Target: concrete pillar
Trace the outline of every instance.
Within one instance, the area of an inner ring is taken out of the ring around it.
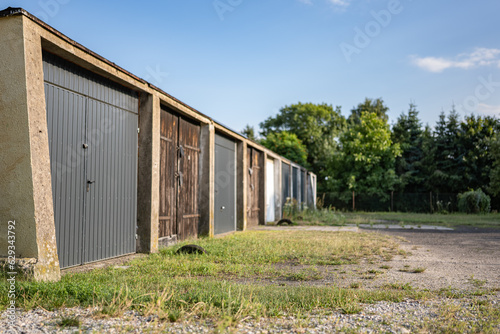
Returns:
[[[214,213],[215,195],[214,191],[215,169],[215,129],[213,124],[206,124],[201,126],[200,147],[201,147],[200,162],[200,201],[199,205],[200,211],[200,217],[198,230],[200,236],[206,236],[213,237],[215,228],[214,225]]]
[[[247,221],[248,189],[248,173],[249,163],[247,157],[247,142],[243,141],[237,143],[237,201],[236,209],[237,213],[237,230],[242,231],[246,230],[247,226]]]
[[[158,251],[159,200],[160,166],[160,101],[158,97],[143,93],[140,97],[139,124],[139,135],[138,180],[137,212],[138,230],[138,240],[137,251],[144,253],[153,253]]]
[[[0,81],[0,112],[2,119],[0,126],[0,232],[0,257],[8,257],[8,248],[7,227],[10,221],[15,221],[15,257],[23,260],[29,259],[29,267],[25,268],[26,274],[37,280],[60,280],[60,271],[57,250],[53,206],[50,161],[43,76],[41,37],[36,34],[31,21],[23,16],[0,17],[0,66],[1,70]]]

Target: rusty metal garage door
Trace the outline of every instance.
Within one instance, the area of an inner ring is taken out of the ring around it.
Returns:
[[[199,209],[199,167],[200,145],[200,126],[185,119],[163,105],[161,111],[161,126],[160,131],[161,145],[160,168],[160,205],[159,232],[160,244],[165,245],[172,241],[182,240],[198,236],[198,225],[200,216]]]
[[[248,207],[247,212],[247,224],[249,227],[253,226],[257,226],[259,223],[261,213],[260,211],[263,206],[262,206],[260,193],[261,189],[261,179],[263,176],[262,170],[263,158],[263,153],[251,147],[248,147],[247,154],[248,163],[249,167],[248,172],[248,179],[247,202]]]
[[[47,115],[56,237],[60,266],[64,268],[135,252],[136,207],[137,199],[137,164],[138,108],[139,102],[137,93],[51,54],[43,52],[43,61]]]

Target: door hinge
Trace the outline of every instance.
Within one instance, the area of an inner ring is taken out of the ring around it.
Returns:
[[[140,128],[137,128],[137,132],[139,135],[140,131]]]

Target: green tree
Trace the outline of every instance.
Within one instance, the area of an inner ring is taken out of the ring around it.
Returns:
[[[261,140],[261,144],[267,148],[285,157],[290,160],[299,164],[307,168],[307,155],[306,148],[298,138],[295,134],[284,131],[280,131],[282,132],[269,133],[265,139]]]
[[[490,182],[488,190],[493,196],[500,196],[500,135],[497,133],[495,137],[490,140],[490,156],[492,160],[492,167],[490,171]]]
[[[426,191],[431,191],[434,189],[433,185],[431,181],[431,177],[436,170],[436,166],[437,166],[435,158],[437,149],[434,142],[433,129],[427,124],[424,129],[422,133],[422,153],[423,157],[420,163],[420,167],[423,181],[423,189]]]
[[[257,141],[257,137],[256,136],[254,127],[247,124],[243,130],[242,129],[242,134],[249,139],[253,141]]]
[[[380,98],[374,100],[366,97],[364,102],[357,105],[357,107],[352,109],[348,120],[351,122],[359,122],[362,112],[371,112],[375,113],[378,117],[387,122],[389,117],[388,117],[387,113],[389,109],[388,107],[384,105],[384,101]]]
[[[398,119],[392,130],[392,139],[394,143],[399,143],[401,150],[401,156],[396,158],[396,173],[400,179],[399,190],[412,193],[424,191],[423,185],[425,176],[422,172],[422,161],[424,157],[423,144],[423,134],[422,125],[418,117],[418,112],[414,104],[410,104],[408,114],[401,114]]]
[[[457,193],[461,191],[463,186],[463,170],[462,155],[463,149],[459,138],[460,134],[460,124],[459,115],[453,107],[447,117],[443,111],[440,115],[434,131],[434,143],[435,149],[434,154],[435,168],[429,176],[427,183],[431,191],[445,193]]]
[[[324,104],[302,103],[298,103],[283,107],[276,116],[270,117],[260,124],[262,130],[261,135],[267,138],[270,134],[285,131],[295,134],[306,148],[308,165],[313,172],[317,174],[319,180],[323,178],[327,163],[336,149],[338,136],[345,126],[345,119],[341,114],[340,107],[333,108],[332,105]]]
[[[495,134],[500,132],[500,121],[494,117],[488,116],[480,116],[470,115],[464,117],[463,121],[460,125],[459,147],[462,151],[460,152],[461,164],[462,169],[458,171],[463,175],[463,188],[459,191],[464,191],[470,189],[486,188],[490,183],[490,172],[495,159],[489,153],[490,145]]]
[[[384,198],[388,197],[388,191],[393,190],[398,180],[395,171],[395,162],[400,153],[399,145],[392,142],[390,128],[386,121],[373,112],[362,112],[359,118],[359,122],[350,123],[348,129],[342,133],[339,140],[341,149],[334,157],[332,161],[330,184],[335,191],[342,192],[349,190],[370,195],[375,195]]]

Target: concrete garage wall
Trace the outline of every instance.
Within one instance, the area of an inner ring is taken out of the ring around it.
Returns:
[[[267,171],[263,160],[259,199],[265,204],[265,173],[273,173],[275,182],[275,220],[281,219],[282,161],[290,166],[292,162],[230,130],[158,88],[128,72],[67,37],[21,9],[9,9],[0,13],[0,111],[2,118],[0,125],[0,231],[7,231],[9,221],[16,221],[16,257],[29,264],[27,273],[37,280],[58,280],[60,276],[53,208],[50,161],[43,73],[42,49],[139,93],[140,97],[138,146],[139,150],[137,198],[137,251],[147,253],[158,252],[160,161],[160,105],[165,105],[200,125],[199,198],[200,216],[198,230],[199,235],[214,236],[215,142],[215,132],[221,134],[236,143],[236,214],[237,230],[245,230],[247,226],[247,193],[249,186],[247,152],[248,145],[262,152],[263,157],[269,157],[275,161],[273,171]],[[0,232],[0,260],[8,255],[7,233]],[[265,209],[263,205],[259,223],[265,224]],[[315,178],[308,188],[315,187]],[[312,202],[312,192],[308,198]]]
[[[15,250],[18,258],[35,258],[31,274],[38,280],[56,280],[60,277],[55,235],[53,212],[47,127],[43,80],[42,58],[39,36],[27,27],[32,22],[24,16],[14,16],[0,20],[0,68],[2,69],[0,79],[0,108],[3,126],[0,132],[0,187],[1,191],[0,210],[0,256],[7,256],[7,225],[9,220],[16,220]]]

